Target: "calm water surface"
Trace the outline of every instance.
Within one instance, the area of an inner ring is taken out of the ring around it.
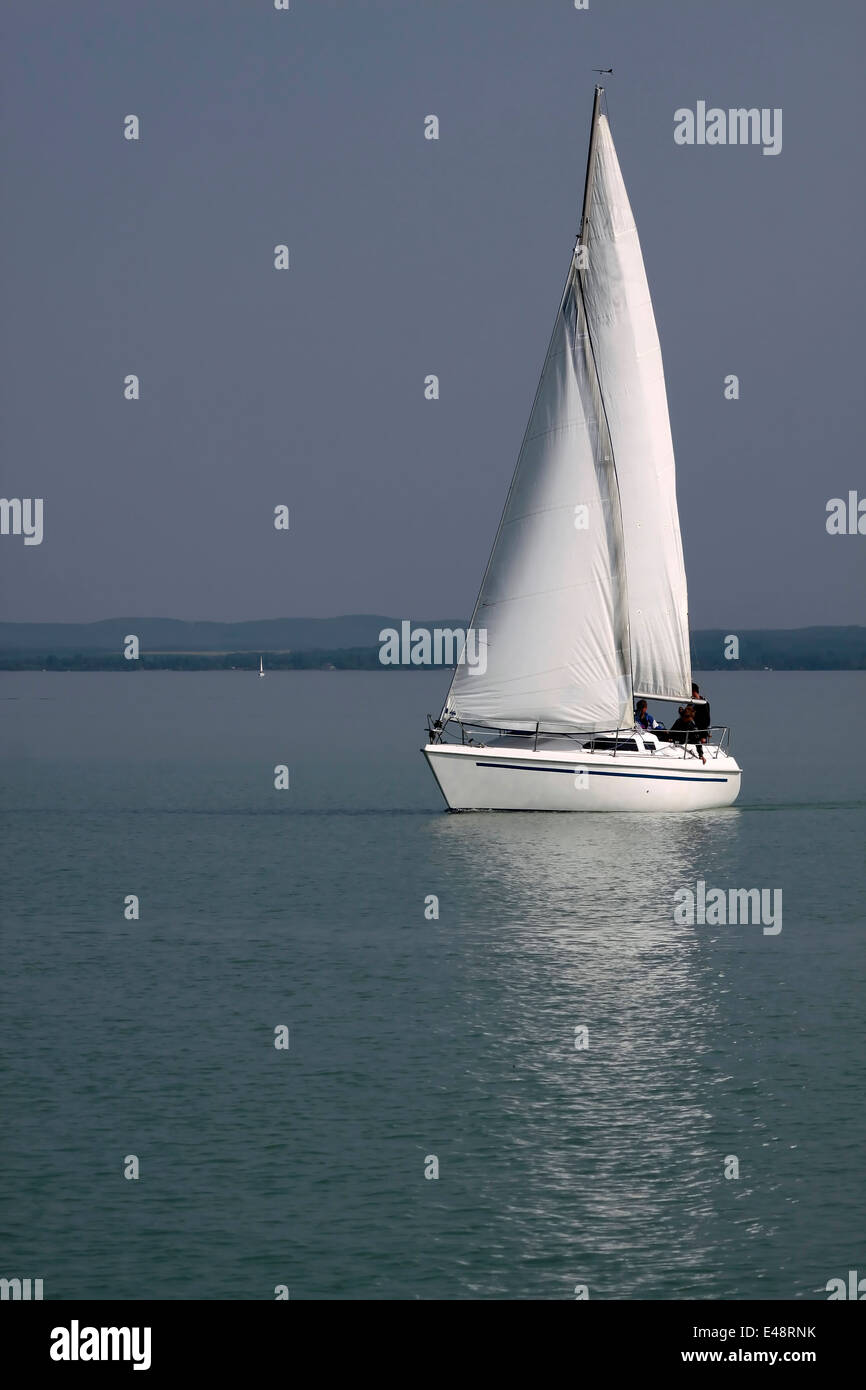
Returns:
[[[855,718],[866,705],[866,673],[722,673],[699,677],[745,771],[738,807],[687,816],[448,815],[419,753],[425,713],[442,703],[441,673],[251,673],[5,674],[0,679],[3,871],[2,1276],[43,1277],[46,1298],[268,1299],[284,1283],[294,1298],[569,1298],[585,1282],[593,1298],[825,1298],[826,1280],[866,1266],[863,1220],[866,761]],[[673,922],[674,893],[703,879],[709,887],[782,889],[783,931],[771,938],[757,925],[686,927]],[[291,790],[273,790],[275,764],[289,765]],[[140,896],[140,920],[124,920],[124,897]],[[290,1027],[290,1051],[273,1048],[277,1025]],[[124,1157],[140,1159],[139,1181],[123,1179]],[[440,1179],[424,1180],[426,1156],[438,1156]],[[439,920],[424,919],[428,894],[439,897]],[[723,1177],[728,1155],[739,1158],[739,1180]],[[589,1028],[589,1049],[574,1049],[577,1026]],[[828,711],[839,710],[840,734],[828,732]]]

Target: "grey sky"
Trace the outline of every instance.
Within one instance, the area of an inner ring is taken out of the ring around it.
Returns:
[[[222,619],[364,612],[469,615],[529,411],[578,221],[595,66],[615,67],[607,86],[611,124],[642,241],[666,366],[693,628],[864,622],[864,537],[826,535],[826,500],[866,486],[863,458],[863,7],[852,0],[594,1],[581,13],[567,0],[294,1],[287,15],[267,0],[6,0],[3,11],[5,245],[3,249],[3,496],[45,497],[44,544],[0,537],[1,618],[84,621],[120,614]],[[756,147],[677,147],[672,113],[697,104],[783,108],[783,152],[768,158]],[[276,503],[292,508],[288,536],[271,526]],[[142,400],[123,401],[123,377],[140,374]],[[291,270],[273,270],[273,245],[289,243]],[[121,138],[126,113],[141,117],[140,142]],[[423,400],[425,374],[440,375],[441,400]],[[740,401],[722,398],[726,373],[740,376]],[[440,117],[440,141],[423,140],[426,114]]]

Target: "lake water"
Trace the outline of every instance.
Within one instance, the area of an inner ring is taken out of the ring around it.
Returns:
[[[43,1278],[46,1299],[270,1299],[285,1284],[293,1299],[572,1298],[579,1283],[598,1299],[826,1299],[826,1280],[866,1266],[863,1231],[866,758],[856,719],[866,704],[866,673],[723,673],[698,676],[744,770],[742,800],[728,811],[672,816],[448,815],[420,754],[426,712],[437,710],[446,686],[441,673],[251,673],[6,674],[0,679],[3,873],[2,1276]],[[674,922],[674,893],[703,879],[708,887],[782,889],[783,930],[773,937],[758,925],[688,926]],[[289,766],[290,790],[274,790],[274,765]],[[140,897],[140,920],[124,919],[127,894]],[[439,920],[425,919],[425,898],[438,896]],[[290,1028],[289,1050],[273,1046],[280,1024]],[[127,1155],[139,1161],[139,1180],[124,1179]]]

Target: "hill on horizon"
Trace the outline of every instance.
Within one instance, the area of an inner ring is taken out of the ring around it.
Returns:
[[[113,618],[90,623],[0,623],[0,666],[6,669],[26,669],[45,665],[53,669],[112,669],[121,660],[125,636],[134,633],[139,639],[143,666],[193,665],[201,670],[231,664],[226,658],[263,653],[283,657],[279,664],[296,668],[322,666],[332,657],[341,669],[378,669],[379,632],[385,628],[399,628],[403,619],[382,615],[358,614],[324,618],[287,618],[235,622],[191,621],[161,618]],[[738,631],[739,659],[735,662],[725,659],[726,632],[722,629],[697,630],[691,633],[692,664],[695,669],[866,669],[866,626],[825,626],[785,629],[753,629]],[[466,619],[412,620],[413,627],[464,628]]]
[[[8,652],[43,651],[120,652],[126,634],[136,633],[144,650],[174,652],[325,650],[378,646],[379,632],[386,627],[399,626],[401,619],[379,615],[363,614],[321,618],[283,618],[232,622],[179,620],[167,618],[112,618],[89,623],[22,623],[0,622],[0,650]],[[413,619],[413,626],[464,626],[465,620]]]

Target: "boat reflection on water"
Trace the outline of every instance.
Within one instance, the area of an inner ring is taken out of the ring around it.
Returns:
[[[674,923],[675,890],[723,874],[744,828],[741,812],[728,810],[667,816],[480,814],[442,817],[431,826],[436,861],[448,867],[449,943],[457,955],[460,999],[454,1014],[475,1024],[466,1048],[466,1086],[475,1103],[466,1144],[482,1177],[493,1222],[514,1221],[527,1242],[526,1257],[550,1263],[550,1296],[574,1296],[560,1282],[570,1277],[591,1284],[591,1297],[717,1297],[725,1210],[748,1196],[748,1182],[724,1183],[721,1169],[731,1141],[730,1089],[726,962],[706,930]],[[588,1047],[578,1047],[578,1028],[588,1028]]]
[[[621,963],[631,945],[642,952],[654,941],[691,941],[695,935],[673,924],[674,892],[712,874],[713,867],[726,861],[741,830],[742,815],[735,807],[714,811],[653,816],[586,814],[577,821],[573,816],[539,813],[479,813],[438,818],[433,824],[438,846],[450,860],[464,865],[482,896],[481,910],[493,910],[500,922],[504,903],[513,929],[536,924],[581,953],[597,940],[602,960],[609,954]]]

